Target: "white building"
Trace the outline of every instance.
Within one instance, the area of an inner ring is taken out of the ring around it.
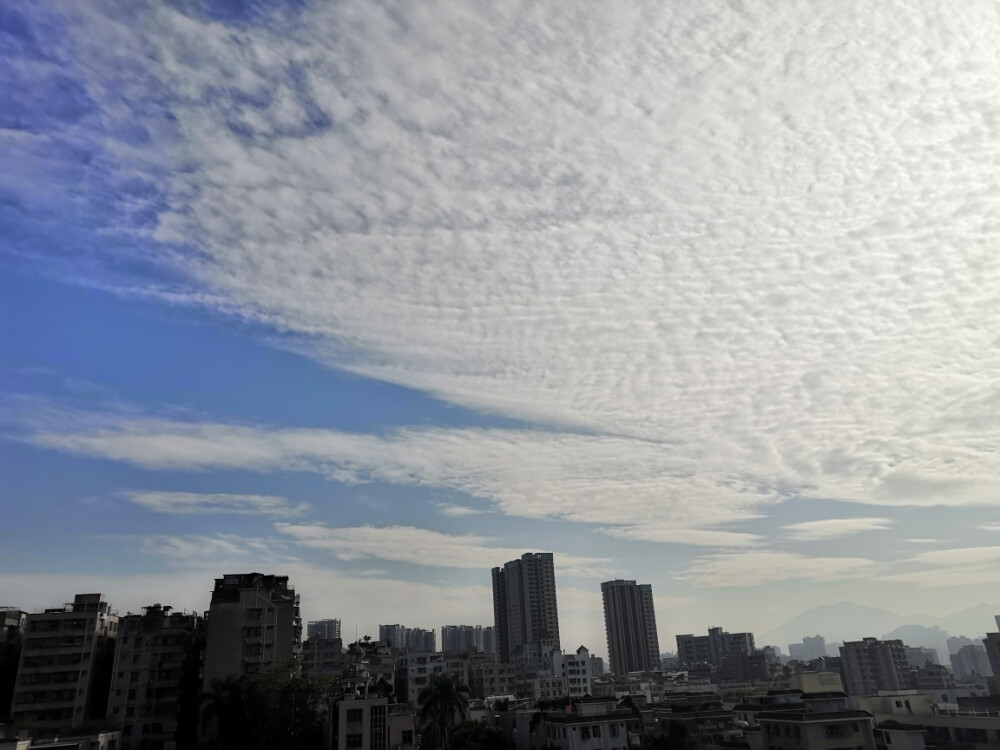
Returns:
[[[338,717],[337,750],[413,750],[416,741],[414,715],[403,705],[389,703],[387,698],[346,698],[338,703]]]
[[[575,652],[565,653],[554,649],[551,655],[553,675],[564,680],[565,694],[573,698],[577,698],[593,695],[593,688],[592,684],[594,676],[592,672],[593,662],[588,649],[581,645]]]
[[[543,712],[539,728],[540,744],[565,750],[626,750],[630,743],[626,724],[633,715],[629,709],[619,709],[616,701],[595,700],[579,702],[571,707],[572,712],[560,711]]]

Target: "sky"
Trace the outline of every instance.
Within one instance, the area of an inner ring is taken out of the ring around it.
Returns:
[[[1000,574],[1000,54],[1000,8],[993,2],[819,0],[601,3],[158,0],[7,2],[0,10],[0,537],[0,603],[33,610],[101,590],[121,613],[156,602],[205,611],[215,577],[247,570],[289,575],[307,620],[339,616],[346,636],[376,634],[378,625],[492,624],[490,569],[531,550],[555,553],[562,646],[606,653],[599,583],[617,577],[652,584],[662,651],[672,650],[674,635],[713,627],[764,632],[812,606],[846,601],[938,616],[995,601]]]

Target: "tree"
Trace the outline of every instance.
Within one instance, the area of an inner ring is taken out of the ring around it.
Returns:
[[[425,732],[430,732],[430,747],[446,750],[449,748],[449,731],[456,721],[465,719],[467,714],[469,688],[460,684],[449,675],[438,674],[432,676],[428,684],[418,695],[418,717],[426,726]]]
[[[467,721],[456,726],[452,732],[451,739],[451,750],[506,750],[507,746],[504,734],[499,728],[481,722]]]

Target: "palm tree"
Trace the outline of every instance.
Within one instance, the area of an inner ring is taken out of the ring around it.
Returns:
[[[466,718],[469,700],[469,688],[460,684],[451,676],[444,674],[436,674],[431,677],[429,683],[419,694],[417,698],[419,709],[418,716],[422,722],[426,722],[436,741],[433,746],[443,750],[448,750],[448,731],[455,723]]]

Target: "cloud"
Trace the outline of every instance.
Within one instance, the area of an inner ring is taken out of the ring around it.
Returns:
[[[306,505],[292,506],[285,497],[245,494],[230,494],[220,493],[208,494],[155,491],[129,491],[124,493],[130,501],[156,513],[175,514],[193,514],[198,515],[222,513],[252,515],[291,516],[300,515],[307,509]]]
[[[548,518],[627,526],[620,534],[649,540],[664,539],[686,543],[736,546],[751,543],[754,538],[734,532],[701,533],[697,528],[759,517],[766,507],[784,498],[786,489],[761,486],[751,478],[734,475],[698,475],[691,461],[675,457],[672,445],[623,437],[509,429],[405,428],[381,436],[320,429],[271,428],[214,423],[173,421],[155,418],[127,418],[94,426],[86,413],[79,419],[80,430],[72,431],[75,420],[69,411],[63,413],[62,430],[55,433],[47,423],[27,438],[36,445],[158,469],[240,469],[258,471],[296,470],[319,472],[336,481],[354,483],[374,481],[445,488],[489,501],[501,513],[527,518]],[[628,519],[644,517],[648,531],[640,531]]]
[[[647,525],[643,525],[602,528],[600,532],[616,538],[632,541],[645,541],[698,546],[727,547],[744,547],[756,545],[761,539],[760,535],[738,532],[734,532],[712,529],[694,529]]]
[[[813,541],[848,536],[867,531],[879,531],[891,528],[894,522],[891,518],[859,518],[829,519],[797,523],[783,526],[789,537],[797,541]]]
[[[947,543],[952,541],[948,539],[926,538],[908,538],[903,541],[912,544],[932,544]]]
[[[107,0],[19,11],[29,28],[67,30],[35,36],[56,48],[25,46],[9,120],[16,166],[0,184],[8,216],[18,217],[14,248],[30,247],[114,289],[120,267],[148,266],[143,281],[169,279],[186,302],[264,324],[329,365],[428,392],[444,401],[541,425],[546,434],[426,431],[382,441],[222,426],[133,435],[141,445],[128,446],[112,431],[49,444],[147,465],[245,467],[316,467],[314,442],[339,479],[428,483],[486,497],[507,513],[615,523],[612,509],[671,528],[698,528],[756,516],[791,495],[902,507],[997,506],[995,421],[1000,395],[992,376],[1000,367],[995,166],[997,79],[993,43],[1000,21],[988,1],[949,6],[800,4],[777,16],[764,4],[636,3],[624,11],[551,2],[525,18],[520,4],[423,3],[396,9],[363,2],[305,5],[299,13],[227,18],[196,14],[168,2],[132,7]],[[93,250],[78,260],[59,243],[78,226],[50,220],[85,215]],[[373,467],[374,445],[443,451],[448,460],[398,457]],[[493,468],[493,450],[512,466],[524,457],[528,472]],[[523,488],[536,482],[553,493],[551,507]],[[21,129],[14,120],[32,111],[38,116]]]
[[[720,553],[697,558],[676,574],[675,578],[700,586],[711,587],[748,587],[771,583],[795,581],[831,581],[861,577],[870,574],[876,564],[870,559],[847,557],[812,557],[786,552],[762,550],[750,552]]]
[[[882,576],[882,580],[900,583],[910,583],[925,587],[945,587],[970,585],[983,586],[1000,582],[1000,546],[984,546],[931,550],[922,552],[901,563],[900,567],[906,568],[901,572]]]
[[[452,535],[426,529],[404,526],[377,527],[369,526],[334,528],[319,524],[300,524],[276,523],[277,532],[292,538],[297,544],[305,548],[330,552],[342,560],[377,559],[403,562],[415,565],[481,569],[502,565],[510,560],[519,558],[528,550],[496,546],[494,539],[474,534]],[[595,577],[609,575],[609,559],[572,555],[555,552],[554,557],[557,571],[564,575]]]
[[[463,517],[480,514],[486,511],[467,506],[448,503],[437,503],[435,506],[441,514],[450,517]]]

